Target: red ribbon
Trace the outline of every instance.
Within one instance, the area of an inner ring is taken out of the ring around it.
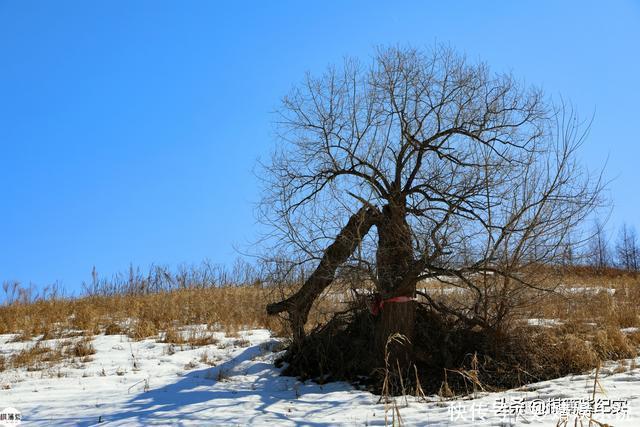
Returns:
[[[385,303],[404,303],[414,301],[415,299],[411,297],[405,296],[399,296],[386,299],[382,299],[379,294],[376,294],[372,303],[369,308],[372,315],[377,316],[381,312],[383,308]]]

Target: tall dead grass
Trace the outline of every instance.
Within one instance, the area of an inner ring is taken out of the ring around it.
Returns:
[[[66,298],[42,300],[31,303],[16,303],[0,307],[0,334],[16,333],[21,341],[42,336],[50,338],[61,337],[70,330],[87,331],[110,334],[125,333],[136,340],[157,335],[161,331],[171,330],[182,325],[205,324],[214,329],[233,331],[248,328],[268,328],[277,331],[281,330],[280,321],[267,316],[264,309],[267,291],[258,286],[219,287],[218,288],[182,289],[139,295],[88,296],[79,298]]]
[[[20,298],[5,298],[7,302],[0,307],[0,334],[16,334],[13,340],[48,340],[53,338],[68,339],[71,335],[124,334],[136,340],[152,337],[171,344],[205,345],[213,341],[210,335],[182,334],[181,328],[188,325],[207,325],[207,329],[223,331],[232,334],[247,328],[268,328],[279,336],[288,336],[287,323],[276,317],[266,316],[265,304],[283,296],[274,294],[274,288],[264,286],[255,276],[247,272],[216,276],[208,270],[190,270],[174,274],[156,269],[145,275],[132,271],[113,282],[100,279],[95,274],[91,285],[86,286],[84,296],[72,298],[53,293],[45,297],[30,298],[27,292],[6,286]],[[536,345],[524,346],[521,351],[537,351],[531,358],[537,363],[555,368],[558,374],[583,371],[594,368],[600,360],[622,359],[635,356],[640,342],[640,333],[620,328],[640,327],[640,276],[615,270],[600,271],[584,268],[578,268],[562,274],[562,285],[556,291],[536,299],[536,304],[518,312],[512,331],[516,334],[523,334],[527,340]],[[56,349],[38,343],[27,347],[16,357],[0,358],[0,368],[39,366],[54,363],[66,357],[89,357],[92,351],[90,340],[80,344]],[[349,301],[349,292],[328,294],[315,305],[310,316],[309,329],[323,324],[344,306],[338,302]],[[549,324],[529,325],[530,318],[545,319]],[[293,291],[292,287],[278,287],[278,293]]]
[[[229,270],[204,262],[200,265],[180,268],[174,273],[163,267],[153,266],[145,273],[131,267],[127,273],[116,275],[108,279],[99,277],[94,268],[90,283],[84,283],[81,297],[67,297],[55,287],[45,289],[39,296],[30,288],[23,288],[14,283],[4,283],[5,304],[0,307],[0,334],[16,333],[20,339],[25,340],[35,337],[60,337],[68,330],[87,331],[93,333],[120,334],[124,333],[137,340],[156,335],[161,331],[186,325],[203,324],[222,330],[234,330],[251,327],[261,327],[279,330],[279,321],[266,316],[263,307],[268,294],[259,281],[260,274],[249,264],[238,262]]]

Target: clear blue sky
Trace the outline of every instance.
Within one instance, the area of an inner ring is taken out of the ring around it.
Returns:
[[[309,70],[317,71],[349,54],[367,59],[377,44],[431,45],[445,41],[473,58],[483,58],[497,71],[508,71],[571,101],[584,116],[597,114],[583,157],[595,169],[609,156],[608,176],[615,179],[610,188],[615,207],[610,227],[626,220],[640,227],[640,132],[640,1],[395,2],[383,1],[246,2],[180,1],[50,1],[0,0],[0,279],[46,284],[58,280],[71,291],[89,278],[92,265],[106,276],[133,265],[196,263],[205,258],[227,264],[237,256],[233,245],[242,247],[259,233],[252,209],[259,196],[252,169],[257,158],[268,153],[273,141],[270,123],[280,97]]]

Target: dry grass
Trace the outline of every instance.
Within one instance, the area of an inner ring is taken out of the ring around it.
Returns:
[[[141,292],[107,295],[96,294],[77,298],[48,297],[30,301],[19,300],[0,306],[0,334],[17,334],[11,341],[28,343],[23,350],[0,359],[0,371],[10,368],[26,368],[30,370],[40,370],[72,358],[87,362],[95,351],[88,336],[103,333],[109,335],[126,335],[135,340],[151,338],[174,345],[196,347],[218,343],[212,331],[223,331],[237,337],[237,331],[249,328],[268,328],[277,333],[286,334],[283,320],[266,316],[264,305],[271,292],[259,286],[249,285],[245,286],[196,287],[163,290],[147,293]],[[195,324],[206,325],[202,329],[184,328]],[[57,340],[58,344],[47,343],[46,340]],[[71,341],[74,336],[81,339]]]
[[[210,366],[216,366],[217,364],[215,359],[210,355],[208,351],[203,351],[200,356],[199,361],[204,364],[206,364]]]
[[[15,301],[0,307],[0,334],[17,334],[13,341],[36,341],[11,357],[0,357],[0,370],[15,367],[42,369],[69,358],[88,359],[95,351],[90,340],[91,334],[126,335],[135,340],[151,338],[174,345],[203,346],[217,343],[211,331],[224,331],[229,336],[239,337],[238,331],[250,328],[266,328],[281,336],[287,335],[286,324],[281,319],[266,316],[265,304],[283,295],[274,295],[274,290],[257,284],[238,286],[196,286],[150,292],[99,293],[78,298],[49,297],[32,301]],[[541,365],[552,367],[557,373],[585,371],[595,367],[599,361],[630,358],[636,355],[640,339],[640,332],[622,333],[621,328],[640,327],[640,276],[615,270],[597,271],[586,268],[575,268],[562,277],[563,285],[559,293],[551,293],[518,313],[512,332],[525,334],[531,345],[522,351],[537,351],[530,359]],[[349,299],[346,291],[329,295],[315,305],[309,318],[308,328],[323,324],[341,308],[336,299]],[[553,319],[557,326],[551,327],[544,326],[530,327],[523,321],[530,318]],[[62,344],[51,347],[41,341],[59,338]],[[204,352],[202,363],[214,364]],[[192,325],[205,325],[207,329],[184,328]],[[239,338],[235,345],[249,344]],[[285,294],[292,289],[284,288]],[[70,339],[85,334],[78,339]]]
[[[51,347],[37,342],[33,345],[25,348],[9,358],[10,365],[15,368],[25,367],[28,371],[34,371],[43,369],[51,365],[64,359],[64,355],[61,346]]]
[[[621,328],[640,328],[640,277],[636,274],[623,272],[615,269],[599,270],[582,267],[573,269],[572,273],[562,279],[564,284],[556,293],[550,294],[520,315],[524,318],[533,318],[552,319],[561,326],[549,329],[548,333],[561,337],[569,337],[563,347],[581,348],[580,351],[573,350],[573,354],[566,354],[564,358],[578,361],[582,357],[585,366],[594,366],[594,358],[600,360],[617,360],[636,356],[640,338],[640,333],[636,332],[624,333]],[[588,345],[579,344],[577,340],[584,341]]]
[[[196,347],[217,344],[218,341],[210,332],[197,329],[189,329],[186,333],[173,327],[167,329],[161,342],[179,345],[188,345],[192,347]]]
[[[0,371],[9,368],[25,368],[29,371],[37,371],[49,368],[64,361],[72,359],[77,359],[81,362],[91,361],[90,356],[96,353],[90,335],[79,339],[64,339],[48,343],[43,340],[38,340],[34,343],[7,357],[3,357],[0,361]]]
[[[91,342],[91,339],[88,337],[86,337],[81,339],[76,342],[70,347],[70,351],[66,354],[73,357],[78,357],[87,360],[88,356],[95,354],[96,351]]]
[[[501,329],[495,330],[484,329],[480,326],[468,327],[451,316],[438,313],[417,323],[415,345],[421,372],[419,380],[423,389],[436,394],[439,389],[445,394],[469,392],[467,385],[476,385],[471,379],[476,378],[496,390],[521,386],[527,383],[559,377],[574,373],[583,373],[595,368],[603,360],[618,360],[637,356],[640,343],[640,333],[631,330],[621,331],[621,328],[640,327],[640,276],[612,269],[603,271],[581,268],[574,271],[541,270],[540,275],[545,281],[542,287],[551,288],[554,283],[563,283],[556,291],[538,295],[526,290],[518,297],[527,303],[512,311]],[[364,316],[356,312],[344,321],[336,317],[331,327],[321,329],[306,340],[302,351],[290,351],[282,361],[288,363],[288,373],[321,380],[328,372],[337,375],[331,379],[354,381],[371,371],[365,355],[359,354],[353,347],[366,346],[370,339],[365,332],[375,326],[368,323],[366,312]],[[422,284],[436,301],[462,302],[462,306],[470,306],[464,293],[440,283]],[[480,361],[480,370],[476,369],[466,356],[476,354]],[[441,383],[443,367],[450,372],[448,383]],[[402,393],[408,385],[400,383],[394,393]],[[381,392],[380,384],[375,382],[370,385],[374,391]],[[540,319],[539,325],[530,324],[529,319]],[[364,342],[355,345],[357,338]]]
[[[17,340],[25,341],[42,336],[49,338],[60,338],[70,330],[89,331],[110,334],[124,333],[135,339],[141,339],[158,336],[159,332],[182,326],[197,324],[207,324],[212,329],[235,331],[248,328],[267,328],[277,331],[282,331],[281,321],[267,316],[264,309],[265,302],[269,295],[268,291],[256,286],[229,286],[220,288],[184,289],[138,295],[89,296],[75,299],[71,298],[62,298],[39,300],[32,303],[15,303],[0,307],[0,334],[18,333]]]
[[[123,334],[125,333],[125,329],[118,324],[116,323],[111,323],[107,325],[106,326],[104,330],[105,335],[118,335]]]

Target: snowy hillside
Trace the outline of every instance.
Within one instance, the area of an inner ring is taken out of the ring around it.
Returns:
[[[217,333],[218,343],[192,349],[148,340],[132,341],[124,335],[97,335],[92,342],[96,352],[90,359],[71,361],[42,370],[9,369],[0,373],[0,409],[10,407],[20,410],[25,425],[271,425],[338,425],[359,426],[392,424],[392,408],[378,402],[379,398],[367,392],[356,390],[344,383],[319,385],[281,376],[272,363],[280,347],[267,330],[251,330],[232,338]],[[501,393],[484,393],[475,398],[443,401],[435,395],[422,403],[414,398],[395,399],[404,425],[556,425],[562,413],[586,413],[594,384],[594,375],[579,375],[531,385],[528,389]],[[631,426],[640,425],[640,370],[630,360],[625,367],[615,362],[601,369],[601,388],[597,389],[594,419],[602,423]],[[0,335],[0,351],[7,356],[33,343],[11,342],[13,335]],[[570,416],[569,425],[574,425],[574,416]]]

